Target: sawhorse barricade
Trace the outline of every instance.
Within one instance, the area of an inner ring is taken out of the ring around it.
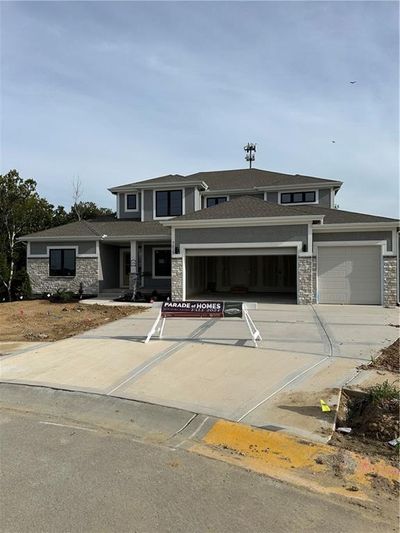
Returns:
[[[257,341],[262,341],[261,335],[250,315],[248,307],[242,302],[199,301],[181,301],[179,302],[164,302],[161,307],[156,319],[144,342],[148,343],[153,336],[158,334],[158,338],[162,338],[167,318],[244,318],[250,333],[252,341],[255,347],[258,347]]]

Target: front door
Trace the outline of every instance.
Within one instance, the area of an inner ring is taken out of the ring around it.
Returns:
[[[120,286],[123,287],[129,287],[130,262],[130,249],[121,249],[120,252]]]

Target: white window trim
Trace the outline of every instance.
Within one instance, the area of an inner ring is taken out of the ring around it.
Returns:
[[[167,220],[181,216],[185,215],[186,213],[185,206],[186,208],[185,195],[185,190],[184,188],[176,187],[178,188],[173,188],[163,189],[159,188],[153,190],[153,219],[156,220]],[[165,216],[159,217],[156,216],[156,193],[159,192],[168,192],[171,191],[182,191],[182,215]]]
[[[288,206],[293,205],[308,205],[319,204],[319,189],[301,189],[303,190],[294,191],[296,190],[290,191],[291,190],[285,191],[279,191],[278,194],[278,202],[279,204]],[[313,202],[304,202],[282,203],[281,199],[281,195],[284,194],[307,193],[308,192],[314,192],[315,194],[315,201]]]
[[[194,210],[197,211],[201,209],[202,208],[202,204],[200,192],[197,187],[194,190]]]
[[[152,278],[155,279],[171,279],[171,276],[156,276],[155,273],[155,252],[161,250],[166,250],[171,252],[171,247],[154,247],[152,250]],[[172,255],[171,253],[171,257],[172,259]]]
[[[144,204],[145,200],[144,195],[144,191],[142,188],[141,193],[141,220],[143,223],[144,219]]]
[[[211,206],[207,206],[207,203],[208,199],[213,198],[226,198],[226,199],[225,203],[230,201],[230,198],[228,194],[223,195],[223,194],[219,195],[210,195],[204,196],[205,200],[205,204],[204,208],[213,207]],[[218,205],[220,204],[215,204]]]
[[[117,193],[116,196],[116,207],[117,219],[121,218],[120,217],[120,194]]]
[[[125,193],[124,196],[124,204],[125,212],[138,212],[139,210],[138,203],[139,205],[139,200],[137,192],[132,192],[130,193]],[[129,209],[128,206],[128,195],[134,195],[136,198],[136,209]]]
[[[48,266],[48,277],[60,279],[73,279],[77,277],[77,265],[76,260],[78,257],[78,246],[47,246],[47,250]],[[50,250],[55,250],[61,249],[62,250],[67,249],[71,249],[75,250],[75,276],[52,276],[50,273]],[[35,257],[39,257],[37,256],[32,256]]]

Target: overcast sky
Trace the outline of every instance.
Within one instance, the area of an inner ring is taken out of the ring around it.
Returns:
[[[277,2],[5,2],[1,2],[2,58],[3,75],[1,93],[3,115],[1,172],[16,168],[24,178],[35,177],[40,193],[55,204],[71,205],[72,177],[79,176],[84,185],[84,197],[103,206],[115,207],[108,187],[169,173],[187,174],[199,171],[245,167],[243,145],[249,141],[258,143],[256,168],[338,179],[345,183],[337,198],[341,209],[398,217],[399,123],[398,2]]]

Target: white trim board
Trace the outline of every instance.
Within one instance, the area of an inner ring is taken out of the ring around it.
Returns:
[[[263,217],[235,218],[218,219],[184,220],[175,219],[168,221],[161,221],[161,225],[185,229],[204,227],[234,227],[253,226],[300,225],[306,225],[314,220],[323,220],[324,215],[301,215],[299,216]]]
[[[363,230],[364,231],[377,231],[375,230],[384,231],[391,231],[399,226],[400,222],[394,221],[392,222],[378,222],[356,223],[340,223],[336,224],[332,223],[325,223],[321,225],[314,225],[312,230],[316,233],[328,233],[343,232]]]
[[[364,241],[333,241],[313,242],[313,249],[314,255],[317,255],[318,247],[342,247],[365,246],[381,246],[382,250],[382,255],[386,255],[390,256],[394,255],[393,252],[387,252],[387,240],[366,240]]]

